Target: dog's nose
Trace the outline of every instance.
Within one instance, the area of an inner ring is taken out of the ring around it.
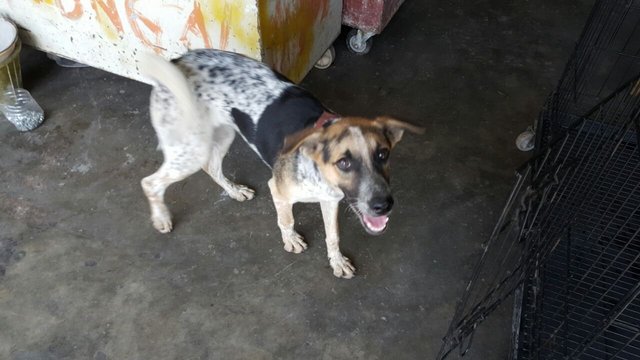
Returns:
[[[394,201],[390,195],[385,197],[376,197],[370,200],[369,205],[376,215],[382,215],[386,214],[391,211]]]

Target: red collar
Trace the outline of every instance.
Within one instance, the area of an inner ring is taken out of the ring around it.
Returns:
[[[339,118],[339,115],[330,112],[324,111],[316,121],[314,124],[314,128],[318,129],[320,128],[327,127],[333,123],[333,121]]]

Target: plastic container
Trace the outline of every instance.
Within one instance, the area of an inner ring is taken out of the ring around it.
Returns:
[[[14,88],[6,91],[3,95],[2,101],[0,101],[0,110],[9,121],[14,124],[19,131],[29,131],[38,127],[44,121],[44,112],[27,90],[20,88]]]

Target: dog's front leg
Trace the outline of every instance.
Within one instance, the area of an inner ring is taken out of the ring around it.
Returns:
[[[294,230],[294,223],[295,223],[292,210],[293,204],[289,199],[283,196],[278,190],[274,179],[271,179],[268,183],[277,214],[277,222],[282,234],[282,238],[284,245],[284,249],[289,252],[300,253],[307,249],[307,244],[304,242],[303,237]]]
[[[330,264],[333,269],[334,276],[348,278],[352,278],[355,272],[355,268],[347,257],[343,256],[339,248],[338,219],[338,215],[339,201],[320,201],[323,218],[325,228],[327,251]]]

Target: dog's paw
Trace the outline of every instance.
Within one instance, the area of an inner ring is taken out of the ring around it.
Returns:
[[[153,225],[155,229],[162,233],[169,233],[172,229],[172,223],[170,217],[153,217],[152,219]]]
[[[230,197],[240,202],[253,199],[255,195],[255,191],[247,186],[234,184],[232,191],[228,191]]]
[[[168,210],[157,210],[153,212],[151,218],[152,222],[155,229],[162,233],[169,233],[172,229],[172,225],[171,216]]]
[[[304,241],[302,236],[293,230],[292,232],[285,236],[283,234],[284,249],[288,252],[292,252],[297,254],[302,252],[307,249],[307,245]]]
[[[348,258],[340,254],[336,256],[329,258],[330,264],[333,270],[333,274],[337,277],[344,278],[348,279],[353,277],[355,273],[355,267],[353,266]]]

